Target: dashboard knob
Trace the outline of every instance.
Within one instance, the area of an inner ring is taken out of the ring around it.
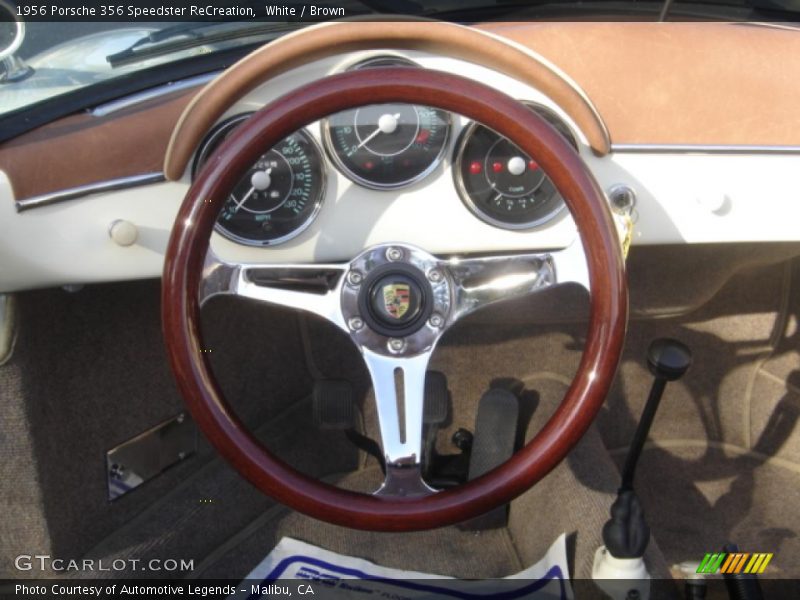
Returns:
[[[713,191],[708,191],[697,196],[696,201],[701,208],[717,216],[723,216],[727,214],[733,206],[730,198],[727,194]]]
[[[130,246],[134,244],[138,237],[138,228],[131,222],[119,219],[112,222],[109,228],[109,237],[118,245],[124,247]]]

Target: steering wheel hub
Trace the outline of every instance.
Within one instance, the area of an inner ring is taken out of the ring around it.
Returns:
[[[414,267],[406,264],[387,264],[373,270],[366,279],[359,296],[359,302],[365,322],[375,331],[385,336],[402,337],[413,334],[423,326],[432,312],[432,289],[422,273]]]
[[[386,244],[370,247],[350,263],[350,273],[359,273],[360,277],[347,277],[341,293],[341,310],[346,323],[363,321],[364,327],[349,329],[354,342],[379,354],[412,356],[432,349],[451,310],[451,283],[445,276],[429,277],[430,272],[441,274],[438,260],[427,252],[409,245],[399,244]],[[398,339],[402,339],[402,345],[396,345]],[[435,314],[440,318],[430,319]]]

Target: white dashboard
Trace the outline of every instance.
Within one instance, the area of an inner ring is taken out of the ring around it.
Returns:
[[[413,52],[398,53],[425,67],[464,75],[487,84],[521,100],[536,102],[554,111],[574,132],[580,154],[605,191],[623,184],[635,192],[633,245],[798,241],[800,237],[797,221],[800,192],[795,175],[800,169],[800,150],[738,146],[724,148],[636,146],[614,147],[607,156],[595,156],[573,121],[556,104],[535,89],[486,68],[458,60]],[[372,244],[397,241],[413,244],[435,254],[449,254],[563,248],[577,238],[574,225],[566,211],[538,228],[514,231],[495,227],[481,220],[466,208],[453,183],[453,153],[460,130],[469,123],[456,115],[442,163],[424,179],[398,190],[372,190],[353,183],[326,158],[327,185],[319,213],[309,227],[296,237],[278,245],[261,248],[242,245],[214,233],[211,246],[221,258],[238,262],[280,263],[345,261]],[[9,179],[0,170],[0,292],[57,285],[159,277],[173,220],[191,182],[191,166],[180,181],[155,183],[122,190],[91,194],[18,212]],[[368,52],[315,61],[271,80],[240,99],[220,120],[257,109],[296,87],[338,71],[377,52]],[[136,241],[124,247],[109,236],[110,225],[121,220],[135,226]],[[322,143],[320,123],[309,124],[307,131]]]

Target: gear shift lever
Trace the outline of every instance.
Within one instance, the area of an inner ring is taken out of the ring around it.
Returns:
[[[636,580],[649,579],[642,559],[649,541],[650,531],[638,498],[633,488],[636,467],[652,424],[667,383],[681,378],[691,365],[691,352],[685,345],[676,340],[664,338],[653,341],[647,351],[648,367],[655,378],[628,452],[622,474],[622,481],[617,498],[611,508],[611,519],[604,525],[602,533],[604,544],[596,553],[593,571],[593,577],[606,592],[616,598],[621,592],[623,599],[631,588],[637,588]],[[638,589],[640,597],[645,597],[644,590]]]
[[[667,383],[681,378],[690,367],[692,358],[690,350],[679,341],[667,338],[661,338],[651,343],[647,353],[647,361],[649,369],[655,378],[648,398],[630,446],[622,474],[622,482],[620,491],[632,490],[635,470]]]

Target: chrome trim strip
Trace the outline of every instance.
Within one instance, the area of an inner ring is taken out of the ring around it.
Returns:
[[[196,76],[185,79],[172,82],[138,93],[103,104],[99,105],[91,110],[91,115],[95,117],[103,117],[123,109],[178,91],[203,85],[207,83],[219,75],[223,71],[214,71],[214,72]]]
[[[160,172],[152,172],[93,183],[66,189],[25,199],[15,201],[16,212],[20,213],[32,209],[100,193],[115,191],[166,181],[164,174]]]
[[[784,30],[797,32],[800,28],[797,24],[788,23],[766,22],[752,22],[746,21],[744,22],[736,22],[732,24],[742,26],[746,26],[767,28]]]
[[[699,145],[688,144],[684,145],[678,144],[611,144],[611,152],[626,153],[684,153],[707,154],[800,154],[800,146],[739,145]]]

